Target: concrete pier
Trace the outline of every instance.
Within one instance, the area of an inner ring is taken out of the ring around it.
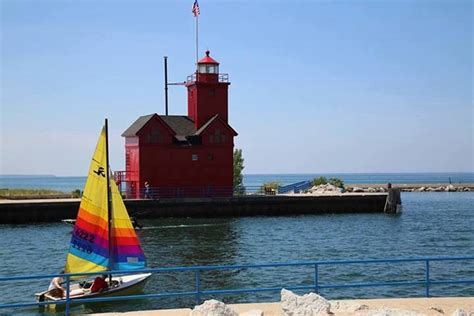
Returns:
[[[223,198],[198,198],[155,200],[125,200],[126,206],[131,216],[138,218],[183,217],[225,217],[248,216],[276,216],[308,214],[341,213],[383,213],[388,193],[345,193],[347,194],[311,196],[246,196]],[[0,224],[13,224],[43,222],[56,222],[66,218],[75,218],[79,207],[80,199],[59,199],[54,200],[0,200]]]
[[[397,315],[431,315],[435,316],[444,315],[452,315],[457,309],[463,309],[468,314],[474,311],[474,297],[435,297],[433,298],[400,298],[378,299],[335,300],[330,300],[334,310],[332,311],[334,316],[358,315],[388,315],[391,310],[393,315],[397,311]],[[240,314],[246,313],[257,310],[262,311],[264,316],[282,316],[281,304],[277,302],[271,303],[230,304],[229,305],[231,309]],[[101,313],[92,315],[110,316],[114,315],[133,316],[190,316],[191,308],[183,308],[181,309],[155,310],[118,313]],[[365,309],[354,311],[354,306],[364,305]],[[338,304],[344,308],[339,309],[335,308]]]

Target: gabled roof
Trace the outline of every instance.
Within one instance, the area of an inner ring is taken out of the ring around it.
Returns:
[[[175,136],[179,139],[189,135],[193,135],[196,131],[194,123],[189,117],[185,116],[169,115],[171,116],[161,116],[155,113],[139,117],[127,130],[123,132],[122,137],[132,137],[137,136],[138,132],[149,122],[152,117],[157,116],[161,120],[174,132]]]
[[[211,123],[217,120],[219,121],[225,126],[231,130],[234,134],[234,136],[236,136],[238,135],[236,131],[228,124],[220,118],[218,114],[216,114],[203,125],[195,132],[195,135],[199,135],[205,130],[206,130],[209,125],[211,125]]]
[[[193,121],[187,116],[181,116],[173,115],[171,116],[160,116],[161,119],[176,133],[176,137],[180,136],[184,136],[193,135],[196,131],[195,125]]]
[[[232,131],[234,134],[234,136],[238,135],[232,127],[224,121],[216,114],[197,130],[196,129],[194,121],[187,116],[182,116],[174,115],[164,116],[166,115],[161,116],[155,113],[139,117],[129,128],[122,133],[121,137],[132,137],[137,136],[140,130],[155,116],[162,121],[167,125],[169,129],[173,131],[177,140],[182,141],[186,141],[186,136],[197,136],[201,134],[213,122],[217,120]]]
[[[139,117],[128,129],[123,132],[121,136],[124,137],[130,137],[137,136],[137,134],[150,119],[155,115],[158,115],[155,113]]]

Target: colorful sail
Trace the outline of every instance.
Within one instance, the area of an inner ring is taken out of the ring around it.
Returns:
[[[65,273],[95,272],[107,270],[109,263],[109,243],[107,197],[107,170],[106,143],[106,132],[104,127],[101,133],[93,156],[81,201],[71,240],[69,251],[66,262]]]
[[[112,217],[111,236],[112,251],[111,270],[127,270],[140,269],[146,267],[146,260],[138,238],[127,211],[116,183],[112,179],[111,183],[112,201],[112,207],[113,213]]]

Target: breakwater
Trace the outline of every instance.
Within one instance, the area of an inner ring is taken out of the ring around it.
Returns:
[[[469,192],[474,191],[474,183],[459,183],[455,184],[447,183],[418,183],[416,184],[393,184],[393,188],[399,188],[403,192]],[[377,192],[387,192],[387,186],[378,184],[350,184],[345,187],[347,192],[364,192],[368,193]]]
[[[126,206],[131,216],[139,218],[182,217],[229,217],[252,216],[275,216],[309,214],[340,213],[383,213],[388,193],[354,193],[352,194],[316,196],[244,196],[224,198],[199,198],[152,200],[125,200]],[[0,201],[0,224],[10,224],[40,222],[55,222],[63,219],[76,217],[80,201],[79,199],[61,199],[59,200],[46,200]]]

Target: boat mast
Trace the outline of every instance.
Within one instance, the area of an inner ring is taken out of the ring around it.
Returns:
[[[107,166],[106,168],[107,178],[106,176],[107,182],[107,200],[108,222],[108,239],[109,253],[108,270],[111,270],[112,264],[112,240],[111,236],[112,224],[112,208],[110,180],[110,172],[109,157],[108,134],[108,120],[106,117],[105,122],[105,132],[106,154],[106,162]],[[109,282],[111,283],[113,275],[109,274]]]

